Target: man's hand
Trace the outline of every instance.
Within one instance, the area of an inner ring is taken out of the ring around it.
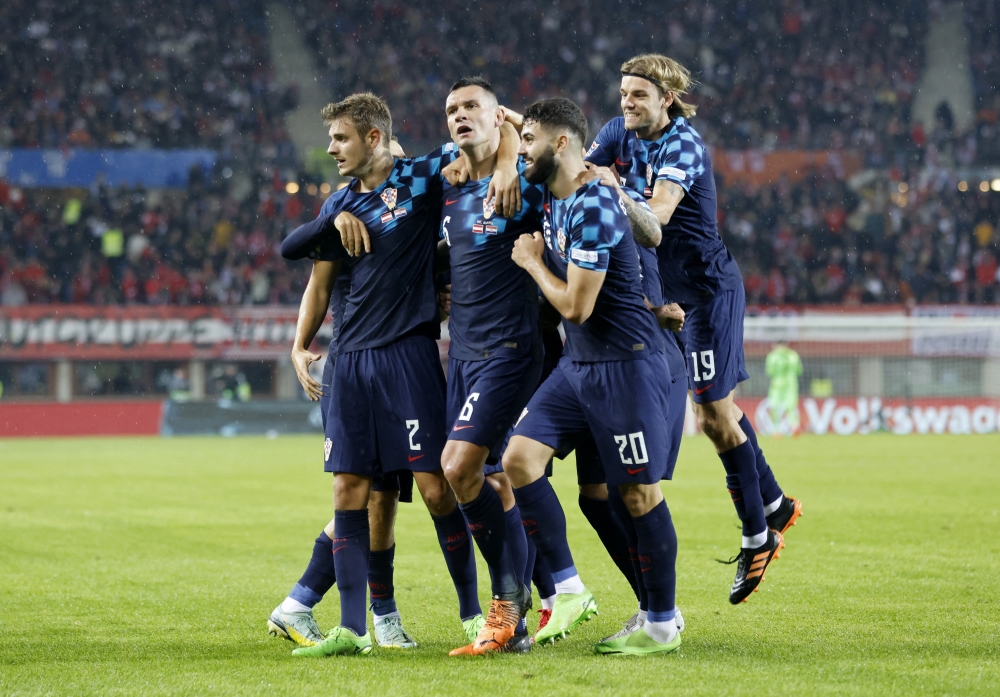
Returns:
[[[363,252],[371,253],[371,244],[367,229],[363,222],[349,212],[343,211],[334,220],[335,226],[341,236],[341,242],[346,251],[353,257],[359,256]]]
[[[660,326],[673,332],[678,332],[683,329],[685,318],[685,311],[676,303],[672,303],[655,308],[650,307],[654,313]]]
[[[437,300],[440,311],[445,315],[450,315],[451,299],[451,284],[444,285],[444,290],[437,293]]]
[[[598,166],[588,162],[584,162],[587,170],[580,175],[580,184],[585,184],[595,179],[599,179],[602,184],[614,188],[621,196],[620,183],[617,173],[609,167]]]
[[[515,241],[512,253],[512,260],[520,267],[527,270],[534,264],[541,263],[542,256],[544,252],[545,245],[543,237],[541,232],[536,231],[531,235],[523,234]]]
[[[323,357],[319,354],[316,354],[299,347],[294,347],[291,354],[293,365],[295,369],[297,378],[304,389],[310,401],[318,401],[322,395],[322,386],[311,375],[309,371],[309,366]]]
[[[469,177],[469,172],[465,162],[464,157],[458,157],[451,163],[442,169],[442,175],[452,187],[459,187],[468,181]]]
[[[497,167],[489,185],[486,203],[493,201],[496,209],[504,218],[513,218],[521,208],[521,194],[520,177],[515,166],[511,166],[498,163]]]

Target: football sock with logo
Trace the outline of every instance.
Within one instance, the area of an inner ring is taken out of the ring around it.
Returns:
[[[674,620],[676,580],[677,539],[671,516],[665,501],[661,501],[646,514],[633,518],[638,540],[637,548],[643,576],[643,582],[648,594],[648,608],[647,623],[668,623]],[[669,641],[672,637],[665,639],[653,637],[659,641]],[[668,631],[666,626],[659,628]],[[647,625],[647,633],[651,634]]]
[[[756,548],[763,544],[766,539],[767,528],[756,468],[756,461],[751,443],[748,439],[741,445],[719,454],[727,473],[726,482],[739,518],[742,522],[743,533],[742,548]]]
[[[458,595],[460,616],[464,620],[482,613],[478,597],[476,568],[474,552],[472,547],[465,517],[461,509],[457,506],[452,512],[444,516],[432,516],[441,549]]]
[[[557,593],[575,593],[584,591],[584,587],[576,571],[566,536],[566,519],[559,501],[547,478],[543,477],[523,487],[513,489],[520,509],[526,533],[531,536],[540,556],[549,568]]]
[[[782,500],[783,492],[776,479],[758,443],[756,434],[745,412],[738,424],[751,443],[755,456],[755,461],[761,496],[765,506],[765,514],[768,515],[778,508]]]
[[[375,616],[380,617],[389,615],[397,611],[397,607],[394,596],[394,560],[395,544],[388,549],[376,551],[372,550],[369,556],[368,578],[370,601],[370,608]]]
[[[616,521],[625,537],[629,555],[629,559],[634,577],[641,581],[643,577],[638,556],[638,536],[634,522],[617,488],[613,486],[609,488],[609,503]],[[635,590],[638,598],[640,611],[644,612],[648,610],[648,594],[644,582],[639,582]]]
[[[366,593],[370,544],[370,532],[367,508],[361,510],[339,510],[335,512],[334,536],[332,549],[341,604],[341,626],[351,629],[360,637],[367,633]]]
[[[484,482],[477,497],[468,503],[459,505],[468,522],[468,527],[490,571],[492,595],[508,595],[517,592],[520,586],[520,576],[515,570],[512,550],[508,538],[508,525],[501,500],[496,492],[488,482]]]
[[[303,575],[287,597],[300,604],[304,609],[295,608],[300,611],[309,610],[318,603],[335,583],[336,575],[332,551],[332,542],[323,530],[315,541],[311,559]]]
[[[595,531],[613,561],[631,586],[637,598],[639,597],[638,582],[629,553],[629,545],[621,527],[614,519],[609,501],[590,498],[580,494],[579,503],[582,512]]]

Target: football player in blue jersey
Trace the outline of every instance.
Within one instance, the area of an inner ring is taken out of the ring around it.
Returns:
[[[511,254],[516,238],[539,227],[542,190],[521,179],[522,210],[506,217],[495,208],[489,190],[500,153],[502,127],[510,129],[511,157],[516,157],[517,135],[507,123],[490,83],[479,77],[462,79],[452,86],[445,105],[449,130],[470,177],[462,187],[444,183],[441,235],[448,252],[450,274],[448,412],[449,436],[442,455],[443,470],[456,495],[473,536],[490,570],[493,600],[485,623],[473,643],[453,650],[450,655],[479,655],[491,651],[527,652],[532,645],[523,619],[531,604],[528,543],[510,485],[499,460],[508,431],[538,385],[543,351],[538,326],[538,298],[536,282],[512,261]]]
[[[367,654],[373,649],[365,614],[366,579],[370,552],[370,529],[367,509],[373,478],[409,470],[435,522],[456,517],[461,521],[461,534],[439,540],[460,594],[469,586],[475,595],[474,560],[461,512],[439,465],[445,438],[445,386],[435,343],[440,327],[433,285],[432,266],[439,223],[442,168],[457,155],[451,143],[420,159],[395,159],[388,151],[392,117],[384,101],[368,93],[354,95],[322,111],[331,135],[329,153],[337,159],[341,175],[353,177],[348,186],[332,195],[325,205],[325,214],[306,226],[314,258],[350,262],[351,283],[344,299],[343,319],[337,331],[337,358],[332,370],[328,413],[329,461],[334,474],[334,565],[341,602],[341,625],[333,629],[321,643],[294,651],[299,656]],[[504,171],[509,180],[518,178],[513,160]],[[448,554],[462,554],[464,562],[456,565]]]
[[[549,457],[571,451],[588,434],[592,436],[605,468],[611,497],[619,502],[635,532],[640,569],[650,605],[644,627],[620,640],[597,645],[601,653],[646,654],[675,651],[681,644],[674,611],[676,535],[658,483],[666,474],[670,448],[667,427],[670,375],[664,352],[664,338],[653,313],[644,304],[638,260],[624,203],[615,191],[595,180],[580,185],[586,171],[582,157],[588,122],[579,107],[561,97],[534,103],[524,114],[521,149],[529,182],[545,184],[543,232],[520,236],[512,258],[534,278],[548,302],[562,315],[567,335],[566,355],[529,402],[517,421],[502,463],[511,479],[526,530],[533,535],[539,554],[544,556],[556,584],[557,600],[548,624],[536,634],[536,642],[554,641],[597,612],[596,601],[578,576],[567,542],[565,515],[544,473]]]
[[[648,53],[624,62],[620,90],[623,115],[604,125],[587,154],[588,162],[603,166],[614,166],[624,185],[644,194],[662,226],[662,243],[656,248],[665,297],[680,303],[686,313],[683,338],[687,354],[689,386],[699,424],[712,441],[725,467],[727,486],[743,526],[741,551],[733,560],[738,568],[729,599],[734,604],[745,601],[764,578],[765,570],[784,545],[783,534],[801,514],[801,502],[784,495],[764,457],[748,418],[733,402],[735,385],[747,378],[743,350],[744,286],[736,263],[722,241],[717,229],[715,184],[708,150],[690,120],[696,109],[681,99],[691,86],[690,72],[668,57]]]

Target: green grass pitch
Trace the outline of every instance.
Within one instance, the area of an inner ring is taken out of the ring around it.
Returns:
[[[292,659],[292,644],[267,637],[264,622],[304,569],[313,540],[330,516],[330,477],[319,472],[321,441],[319,437],[11,440],[0,442],[0,694],[230,695],[235,694],[297,695],[746,694],[997,694],[1000,686],[1000,436],[869,436],[769,440],[762,444],[784,487],[804,502],[805,515],[788,534],[788,546],[750,602],[734,608],[726,600],[734,568],[713,561],[736,553],[739,532],[718,461],[704,437],[685,439],[675,481],[663,485],[679,533],[678,601],[688,624],[680,654],[642,658],[593,656],[592,645],[634,611],[630,592],[578,510],[572,462],[557,463],[555,485],[566,510],[576,563],[600,605],[600,616],[554,647],[537,648],[528,656],[449,659],[447,651],[461,643],[457,604],[423,504],[402,506],[397,526],[396,589],[401,612],[421,646],[413,652],[379,651],[367,657],[314,660]],[[334,625],[340,615],[335,591],[316,610],[322,627]],[[488,592],[485,569],[480,564],[480,589]]]

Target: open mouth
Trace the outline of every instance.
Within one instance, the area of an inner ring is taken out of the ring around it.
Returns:
[[[474,131],[470,126],[466,125],[460,125],[456,131],[459,136],[471,133]]]

